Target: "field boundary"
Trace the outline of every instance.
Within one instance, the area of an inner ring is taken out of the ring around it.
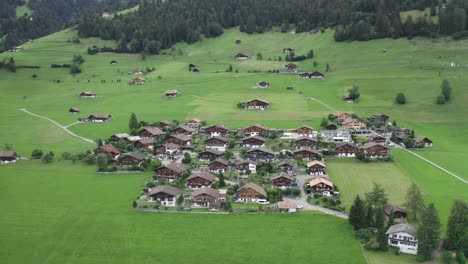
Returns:
[[[39,115],[36,114],[31,112],[24,108],[20,109],[19,110],[33,116],[50,121],[51,122],[62,129],[70,135],[77,138],[82,140],[86,142],[94,144],[95,142],[92,140],[78,135],[67,129],[68,126],[63,126],[61,125],[57,122],[47,117]],[[70,125],[74,125],[76,123],[74,123]]]

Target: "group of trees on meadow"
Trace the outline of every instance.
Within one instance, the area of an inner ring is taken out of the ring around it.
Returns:
[[[441,93],[436,99],[436,103],[440,105],[446,104],[447,102],[451,100],[452,96],[452,88],[450,82],[446,79],[444,79],[441,84]],[[395,103],[399,104],[401,105],[406,104],[406,97],[404,93],[400,92],[401,93],[398,93],[395,99]]]

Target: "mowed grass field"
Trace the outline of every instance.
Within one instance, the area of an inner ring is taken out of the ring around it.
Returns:
[[[277,214],[251,215],[213,215],[133,212],[131,203],[138,193],[149,174],[115,175],[102,175],[95,173],[95,167],[61,162],[45,165],[35,162],[24,162],[15,166],[0,166],[0,206],[2,210],[0,237],[2,244],[0,255],[3,263],[188,263],[243,263],[247,262],[266,263],[310,263],[311,259],[316,263],[365,263],[364,258],[345,220],[316,213],[302,213],[297,215]]]

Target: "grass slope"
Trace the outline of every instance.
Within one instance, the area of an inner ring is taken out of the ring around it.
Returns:
[[[136,196],[146,175],[99,175],[94,172],[94,168],[65,162],[43,165],[36,162],[24,162],[17,165],[0,167],[0,206],[3,210],[0,220],[0,237],[3,242],[0,251],[0,256],[4,263],[134,263],[140,262],[163,263],[186,263],[188,258],[194,263],[244,263],[248,261],[278,263],[309,263],[311,258],[316,263],[365,263],[357,242],[353,237],[345,220],[310,212],[297,215],[208,215],[134,212],[130,209],[132,198]]]

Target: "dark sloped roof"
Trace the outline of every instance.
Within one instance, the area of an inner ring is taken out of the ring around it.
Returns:
[[[146,156],[143,154],[139,152],[133,152],[129,153],[125,153],[120,155],[119,158],[120,159],[128,156],[129,157],[135,158],[137,160],[142,160],[146,159]]]
[[[398,212],[407,213],[406,210],[402,209],[402,208],[391,205],[387,205],[383,207],[385,208],[383,209],[385,214],[389,216],[391,213],[392,211],[393,213]]]
[[[248,183],[238,189],[237,193],[241,192],[248,189],[251,189],[257,192],[263,196],[266,197],[267,195],[264,189],[258,185],[252,182]]]
[[[168,194],[172,196],[177,196],[180,194],[180,190],[174,187],[167,185],[162,185],[158,186],[149,190],[148,193],[149,196],[159,193],[164,193]]]
[[[96,150],[100,149],[104,152],[107,153],[120,154],[121,152],[115,147],[111,144],[106,144],[108,145],[104,145],[96,149]]]
[[[199,196],[200,195],[205,194],[212,197],[217,198],[220,196],[220,192],[217,190],[210,187],[204,187],[202,188],[197,189],[190,195],[193,197]]]
[[[381,144],[373,142],[370,142],[366,144],[361,148],[366,149],[376,146],[379,146],[384,148],[389,149],[389,148]]]
[[[199,177],[212,182],[216,180],[216,178],[213,174],[206,172],[197,172],[199,173],[194,173],[189,176],[188,179],[189,180]]]
[[[271,176],[271,180],[273,180],[281,178],[286,178],[292,180],[294,179],[294,176],[290,174],[284,173],[277,173],[279,174],[274,174]]]
[[[0,151],[0,158],[9,158],[16,157],[17,154],[13,151]]]
[[[248,153],[253,152],[259,151],[267,153],[274,155],[275,155],[275,152],[270,149],[265,148],[261,147],[262,148],[257,148],[251,149],[247,151]]]

